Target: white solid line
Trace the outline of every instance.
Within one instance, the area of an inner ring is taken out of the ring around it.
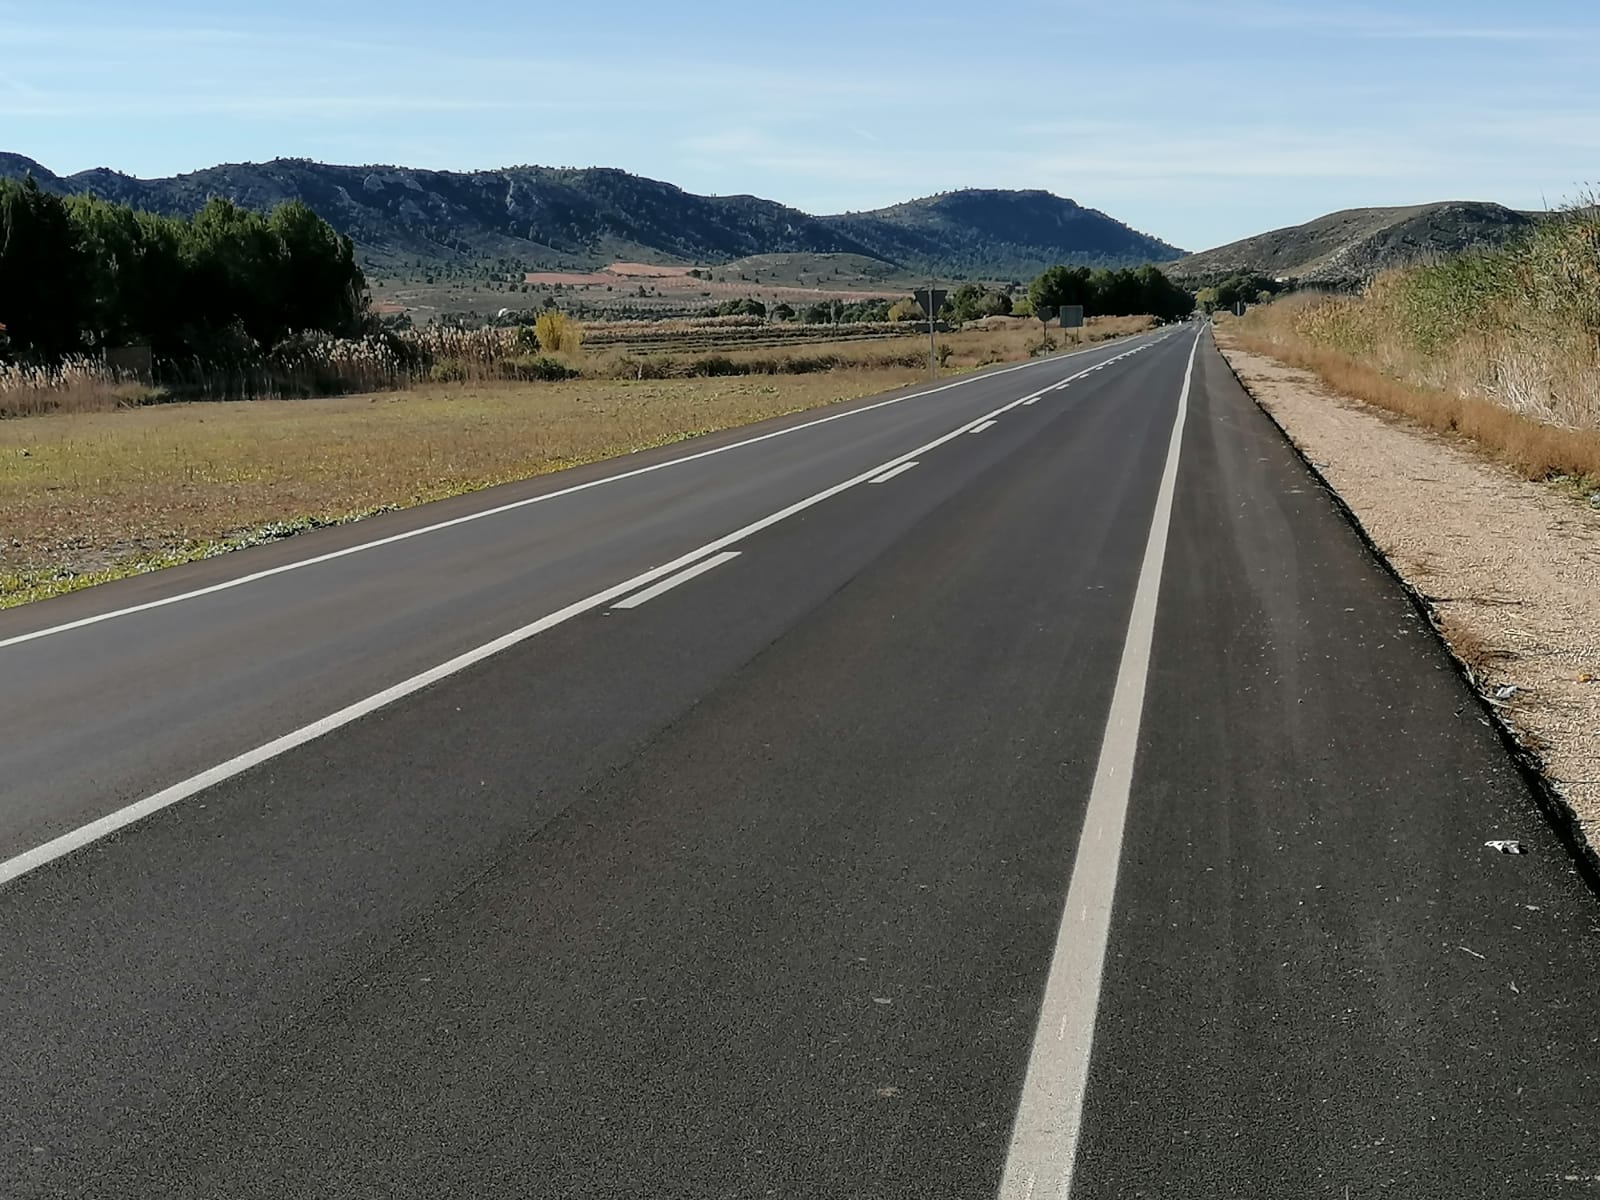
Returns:
[[[0,886],[131,825],[215,785],[355,721],[586,612],[599,608],[741,541],[796,514],[913,460],[971,431],[973,427],[1018,407],[1020,397],[981,417],[968,422],[915,449],[785,507],[628,580],[605,589],[322,718],[75,829],[0,863]]]
[[[290,572],[494,516],[630,478],[678,466],[886,407],[922,398],[985,379],[989,379],[1087,353],[1105,347],[1091,347],[1043,360],[1034,360],[979,375],[973,375],[912,394],[896,397],[720,446],[468,514],[308,558],[151,601],[101,613],[0,640],[0,649],[123,617],[202,597]]]
[[[1183,382],[1134,599],[1105,732],[1077,850],[999,1193],[1001,1200],[1068,1200],[1071,1192],[1103,970],[1151,656],[1157,606],[1195,360],[1200,338],[1197,334]]]
[[[968,430],[969,433],[974,434],[980,433],[994,426],[997,422],[993,420],[986,420]]]
[[[739,551],[727,551],[697,563],[627,598],[614,603],[613,609],[633,609],[698,576],[740,556]]]
[[[917,461],[903,463],[896,467],[868,481],[872,484],[884,484],[917,466]]]

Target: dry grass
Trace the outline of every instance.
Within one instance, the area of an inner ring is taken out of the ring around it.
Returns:
[[[1567,478],[1600,482],[1600,208],[1585,201],[1538,225],[1526,239],[1501,251],[1467,254],[1379,274],[1360,296],[1297,295],[1257,309],[1227,327],[1243,347],[1313,371],[1334,388],[1443,433],[1455,434],[1532,479]]]
[[[1505,651],[1492,646],[1479,627],[1454,614],[1444,614],[1439,619],[1440,633],[1458,660],[1468,668],[1475,682],[1481,689],[1495,667],[1509,657]]]
[[[878,372],[828,376],[451,387],[326,400],[167,405],[115,413],[71,415],[0,424],[0,508],[6,515],[0,550],[0,605],[18,603],[143,568],[206,555],[217,541],[265,526],[315,524],[422,502],[879,390],[897,383]]]
[[[1508,465],[1529,479],[1546,480],[1561,477],[1600,481],[1600,430],[1554,425],[1486,397],[1400,379],[1345,351],[1316,343],[1295,328],[1292,307],[1273,304],[1230,326],[1228,332],[1244,348],[1313,372],[1335,390],[1410,419],[1434,431],[1466,438],[1476,449]]]
[[[152,390],[137,380],[91,359],[75,358],[51,368],[32,367],[0,363],[0,418],[30,417],[57,412],[102,412],[144,403],[150,398]]]

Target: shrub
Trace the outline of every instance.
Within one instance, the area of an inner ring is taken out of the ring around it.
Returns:
[[[542,355],[531,357],[505,359],[499,364],[502,378],[521,380],[560,381],[580,376],[582,372],[554,358]]]
[[[581,347],[582,335],[581,328],[564,313],[557,309],[548,309],[539,315],[535,322],[534,333],[539,347],[545,354],[574,353]]]
[[[824,354],[820,355],[796,355],[782,361],[784,373],[805,374],[831,370],[843,364],[841,358],[837,354]]]
[[[692,375],[711,377],[748,374],[747,368],[724,355],[712,355],[693,360],[690,367]]]

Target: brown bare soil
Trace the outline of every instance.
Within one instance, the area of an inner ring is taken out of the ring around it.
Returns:
[[[1334,361],[1329,379],[1246,348],[1244,340],[1219,329],[1219,344],[1251,392],[1341,495],[1397,571],[1429,601],[1452,648],[1524,743],[1538,750],[1552,782],[1580,820],[1592,846],[1600,846],[1600,513],[1567,490],[1528,480],[1509,453],[1498,463],[1462,439],[1441,434],[1426,416],[1441,401],[1430,395],[1408,401],[1390,389],[1405,386],[1385,381],[1381,409],[1343,391],[1345,382],[1363,390],[1372,382]],[[1422,418],[1397,418],[1415,404]]]
[[[614,262],[606,269],[610,274],[632,277],[666,278],[679,277],[686,277],[692,268],[678,265],[658,265],[630,262]]]

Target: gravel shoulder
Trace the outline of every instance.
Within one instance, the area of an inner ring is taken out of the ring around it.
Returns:
[[[1219,330],[1217,343],[1245,386],[1342,497],[1397,572],[1433,606],[1447,638],[1518,738],[1541,759],[1547,777],[1577,818],[1591,848],[1600,848],[1600,512],[1548,485],[1530,483],[1456,443],[1332,390],[1313,374],[1243,350]]]

